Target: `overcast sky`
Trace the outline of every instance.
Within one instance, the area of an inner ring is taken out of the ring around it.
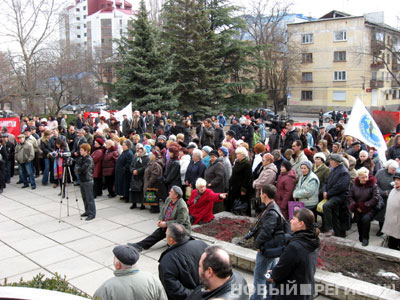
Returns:
[[[385,23],[394,27],[400,28],[400,0],[338,0],[334,1],[328,0],[293,0],[288,3],[293,3],[291,10],[292,13],[299,13],[317,18],[318,18],[331,11],[336,10],[348,13],[352,15],[362,15],[365,13],[384,11]],[[248,7],[253,0],[231,0],[232,2],[241,6]],[[399,20],[396,20],[398,16]]]

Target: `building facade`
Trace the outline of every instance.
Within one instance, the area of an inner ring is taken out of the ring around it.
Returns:
[[[336,11],[332,11],[319,19],[305,22],[288,24],[289,42],[292,46],[297,47],[301,53],[297,76],[288,83],[288,104],[291,111],[301,111],[338,110],[351,109],[354,99],[358,96],[368,108],[379,108],[384,106],[388,109],[397,109],[400,104],[400,94],[399,85],[394,76],[400,80],[398,56],[393,50],[399,41],[400,31],[383,24],[383,14],[372,14],[361,16],[353,16]]]
[[[65,8],[60,15],[60,35],[61,41],[66,47],[70,47],[72,44],[87,48],[89,52],[93,53],[101,51],[101,57],[110,57],[113,52],[113,40],[118,39],[127,31],[129,21],[134,16],[134,12],[130,3],[123,0],[75,0],[75,4]]]

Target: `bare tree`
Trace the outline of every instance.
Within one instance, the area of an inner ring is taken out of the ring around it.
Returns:
[[[265,1],[259,0],[252,1],[251,7],[245,17],[247,24],[247,32],[250,37],[258,47],[259,60],[257,70],[257,85],[256,92],[266,91],[269,96],[273,101],[275,111],[282,108],[287,96],[287,85],[290,78],[295,75],[294,71],[299,61],[299,50],[294,48],[288,44],[289,37],[286,26],[288,21],[287,18],[291,5],[278,0],[269,0]]]
[[[0,22],[2,35],[7,38],[9,42],[17,43],[19,50],[18,58],[14,56],[14,64],[13,68],[24,90],[23,96],[26,98],[28,109],[32,112],[36,110],[34,103],[36,92],[36,82],[34,66],[34,61],[46,39],[52,34],[56,24],[55,15],[57,8],[55,5],[55,0],[1,0],[3,10]]]

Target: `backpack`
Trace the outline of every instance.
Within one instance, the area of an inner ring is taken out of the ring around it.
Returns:
[[[292,231],[290,225],[282,215],[280,212],[273,208],[269,209],[273,211],[278,215],[280,220],[279,224],[275,229],[273,234],[273,238],[265,242],[261,249],[260,249],[263,255],[268,258],[276,258],[280,256],[283,252],[286,245],[288,241],[292,236]]]

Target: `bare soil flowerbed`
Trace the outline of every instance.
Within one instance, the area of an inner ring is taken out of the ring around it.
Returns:
[[[386,260],[373,255],[358,251],[357,249],[333,243],[328,240],[322,240],[319,251],[318,264],[318,268],[335,273],[340,273],[346,276],[395,289],[400,292],[400,280],[395,280],[396,276],[387,276],[377,275],[380,271],[386,275],[395,274],[400,278],[400,263]],[[253,225],[251,220],[247,219],[237,219],[224,217],[196,228],[193,231],[224,241],[236,244],[246,248],[253,249],[253,238],[247,241],[243,238]]]

